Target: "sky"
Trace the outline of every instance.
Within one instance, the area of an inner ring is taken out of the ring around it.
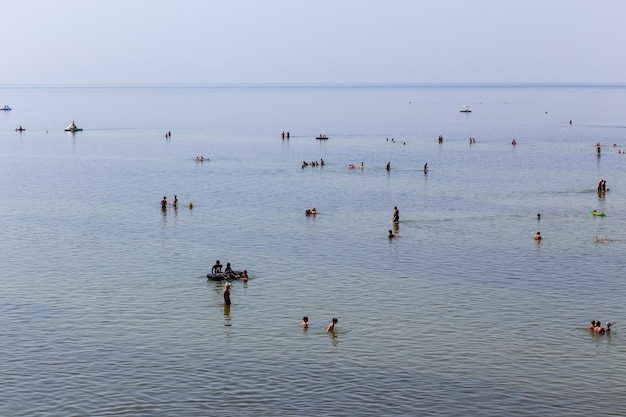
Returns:
[[[626,83],[626,0],[251,0],[49,0],[2,0],[0,85],[52,84],[317,83]]]

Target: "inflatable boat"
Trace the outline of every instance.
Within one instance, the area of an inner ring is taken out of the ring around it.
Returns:
[[[233,273],[227,273],[223,272],[219,273],[211,273],[207,274],[207,279],[209,280],[220,281],[232,279],[239,279],[243,271],[233,271]]]

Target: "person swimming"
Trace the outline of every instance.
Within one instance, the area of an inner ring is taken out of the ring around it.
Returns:
[[[308,316],[304,316],[303,318],[303,322],[302,320],[301,325],[303,329],[307,329],[308,327],[308,320],[309,322]]]
[[[338,320],[337,318],[333,318],[331,322],[328,326],[326,330],[326,332],[334,332],[335,326],[338,322]]]
[[[601,323],[600,321],[596,321],[596,327],[592,330],[596,333],[600,334],[604,334],[605,333],[605,329],[601,327]]]
[[[534,235],[533,239],[534,237],[534,240],[539,241],[542,239],[542,238],[539,231]]]

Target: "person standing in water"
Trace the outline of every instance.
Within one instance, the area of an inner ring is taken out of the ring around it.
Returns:
[[[231,285],[230,283],[226,283],[225,285],[224,296],[224,305],[226,306],[230,306],[231,304],[230,294],[230,290],[229,290]]]
[[[161,201],[161,207],[162,209],[166,209],[167,207],[167,200],[165,195]]]
[[[394,206],[394,209],[392,217],[392,222],[394,223],[398,223],[399,221],[399,211],[397,207],[398,206]]]

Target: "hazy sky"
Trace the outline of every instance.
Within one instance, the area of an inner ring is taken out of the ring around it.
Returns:
[[[493,82],[591,82],[626,83],[626,0],[316,0],[49,0],[4,0],[2,6],[0,84],[238,83]]]

